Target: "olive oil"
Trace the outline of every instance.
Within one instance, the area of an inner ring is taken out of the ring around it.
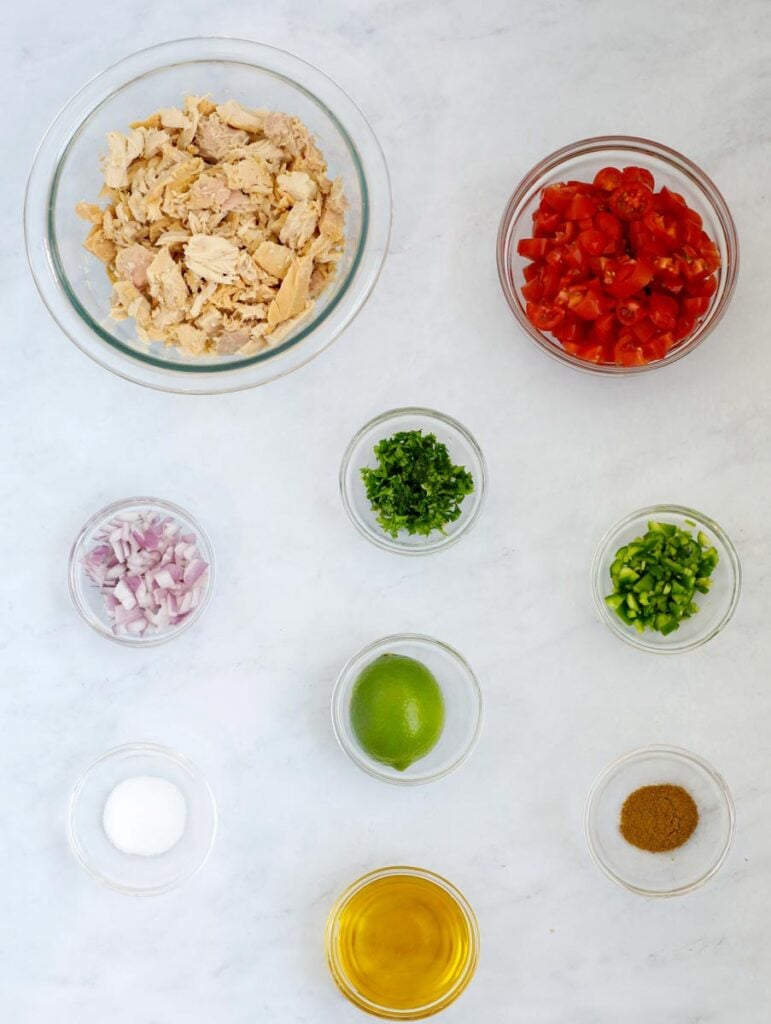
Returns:
[[[402,1018],[415,1011],[415,1018],[441,1009],[457,997],[471,978],[476,964],[477,952],[476,928],[472,913],[461,896],[442,880],[425,872],[404,868],[378,872],[351,889],[333,913],[329,955],[333,975],[344,993],[357,1005],[385,1016],[390,1009]]]

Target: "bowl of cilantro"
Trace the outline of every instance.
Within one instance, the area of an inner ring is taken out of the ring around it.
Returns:
[[[340,472],[340,488],[343,504],[352,522],[362,535],[381,548],[408,555],[428,554],[445,548],[458,541],[476,522],[484,501],[487,471],[483,454],[471,434],[457,421],[436,411],[422,408],[402,408],[383,413],[369,422],[354,436],[343,457]]]

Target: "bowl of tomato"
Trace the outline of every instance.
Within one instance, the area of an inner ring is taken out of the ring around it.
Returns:
[[[677,361],[701,343],[724,316],[735,287],[739,261],[736,228],[724,198],[712,180],[688,158],[663,145],[635,137],[607,136],[584,140],[562,148],[538,163],[517,186],[504,211],[498,234],[497,261],[502,290],[515,317],[529,337],[552,357],[578,368],[609,376],[643,372]]]

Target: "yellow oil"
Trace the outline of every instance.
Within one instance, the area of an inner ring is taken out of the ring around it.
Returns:
[[[476,947],[467,916],[454,897],[439,884],[427,878],[405,873],[376,877],[353,894],[340,910],[337,921],[335,950],[338,970],[344,980],[343,991],[357,1003],[357,995],[377,1007],[405,1011],[431,1005],[455,998],[470,978],[469,963],[476,955]]]

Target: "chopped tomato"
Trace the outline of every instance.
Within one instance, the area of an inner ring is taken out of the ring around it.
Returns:
[[[632,333],[622,333],[619,337],[614,348],[614,356],[617,363],[623,366],[639,366],[644,365],[649,361],[645,357],[642,344]]]
[[[566,218],[569,220],[580,220],[584,218],[591,218],[594,214],[598,212],[598,204],[594,199],[588,196],[580,194],[575,194],[571,200],[566,212]]]
[[[684,315],[694,318],[703,315],[708,309],[710,305],[710,301],[709,297],[695,296],[685,296],[681,302],[681,308]]]
[[[536,304],[528,303],[526,307],[527,316],[533,324],[538,330],[550,332],[565,318],[565,311],[554,305],[548,304]]]
[[[616,306],[616,316],[621,323],[626,326],[630,326],[634,324],[645,316],[647,311],[642,302],[637,299],[628,298],[618,302]]]
[[[664,358],[669,350],[690,336],[701,318],[707,313],[719,285],[720,251],[704,229],[699,213],[690,209],[684,197],[664,187],[658,191],[648,169],[604,167],[590,183],[576,180],[554,183],[544,188],[533,216],[532,237],[522,239],[516,249],[525,261],[521,294],[529,320],[537,330],[552,335],[565,351],[583,361],[635,367]]]
[[[635,166],[632,166],[623,168],[622,175],[623,183],[640,183],[645,185],[652,191],[654,187],[654,178],[651,172],[647,169]]]
[[[624,221],[630,221],[642,219],[652,204],[653,194],[651,188],[643,183],[635,182],[623,183],[611,194],[609,201],[611,212]]]
[[[587,254],[591,256],[599,256],[604,252],[608,245],[610,239],[602,231],[594,229],[581,230],[577,238],[578,244],[582,247]]]
[[[519,241],[517,248],[518,254],[527,259],[535,260],[545,256],[548,246],[548,240],[544,238],[527,238]]]
[[[649,315],[652,323],[658,328],[664,331],[671,330],[675,327],[678,313],[678,302],[673,298],[660,293],[655,293],[650,297],[649,310]]]
[[[604,192],[612,192],[621,185],[622,177],[621,171],[614,167],[606,167],[597,172],[593,181],[594,187]]]

